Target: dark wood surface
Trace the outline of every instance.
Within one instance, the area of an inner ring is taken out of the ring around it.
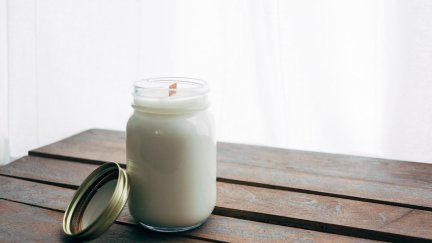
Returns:
[[[217,241],[240,242],[362,242],[371,240],[409,242],[432,242],[432,164],[427,164],[281,149],[238,144],[218,143],[218,189],[216,209],[205,225],[195,230],[179,234],[158,234],[142,229],[133,221],[126,207],[114,225],[98,240],[139,241]],[[55,143],[30,151],[29,155],[0,168],[0,216],[2,220],[0,227],[0,241],[22,241],[35,240],[67,241],[61,230],[61,217],[74,191],[88,174],[100,164],[111,160],[125,164],[124,132],[92,129]],[[39,225],[32,229],[31,224]],[[23,229],[27,233],[19,234]]]
[[[420,163],[395,161],[371,158],[300,151],[256,146],[225,143],[218,143],[218,180],[255,186],[299,191],[309,193],[394,205],[428,210],[432,210],[432,165]],[[124,132],[96,129],[92,129],[50,145],[30,151],[29,155],[86,162],[98,164],[110,161],[118,162],[125,165],[125,136]]]

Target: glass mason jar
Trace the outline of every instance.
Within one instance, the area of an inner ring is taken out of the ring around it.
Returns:
[[[134,100],[132,105],[134,111],[127,124],[126,138],[127,158],[127,173],[130,180],[129,210],[134,219],[145,227],[153,230],[165,232],[177,232],[191,229],[199,226],[208,218],[214,208],[216,200],[216,144],[213,121],[212,117],[208,110],[209,103],[207,98],[209,90],[207,83],[201,80],[186,78],[155,78],[138,81],[134,85]]]

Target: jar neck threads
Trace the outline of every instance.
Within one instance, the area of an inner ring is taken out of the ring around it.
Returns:
[[[151,113],[166,114],[191,113],[205,109],[209,106],[208,97],[209,88],[206,82],[198,79],[175,77],[168,77],[164,78],[156,78],[146,79],[135,82],[133,95],[134,99],[132,105],[135,110]]]

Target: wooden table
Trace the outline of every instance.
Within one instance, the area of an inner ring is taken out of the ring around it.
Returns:
[[[366,242],[371,241],[432,242],[432,164],[427,164],[282,149],[226,143],[218,143],[217,206],[208,221],[198,229],[180,234],[163,234],[151,232],[140,227],[134,222],[126,208],[113,226],[96,241],[129,241],[198,242],[202,241],[233,242]],[[62,233],[62,215],[73,193],[87,175],[99,165],[108,161],[116,161],[125,166],[125,132],[92,129],[47,146],[30,151],[29,155],[0,168],[0,241],[69,241]]]

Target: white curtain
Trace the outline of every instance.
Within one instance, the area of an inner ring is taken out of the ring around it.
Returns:
[[[209,81],[212,88],[212,108],[215,115],[219,140],[224,141],[318,151],[427,162],[432,162],[432,0],[397,1],[383,0],[278,0],[173,1],[99,0],[86,1],[44,0],[0,0],[0,150],[2,163],[24,155],[30,149],[50,143],[86,129],[94,127],[123,130],[130,113],[131,89],[133,81],[145,77],[174,76],[198,77]]]

